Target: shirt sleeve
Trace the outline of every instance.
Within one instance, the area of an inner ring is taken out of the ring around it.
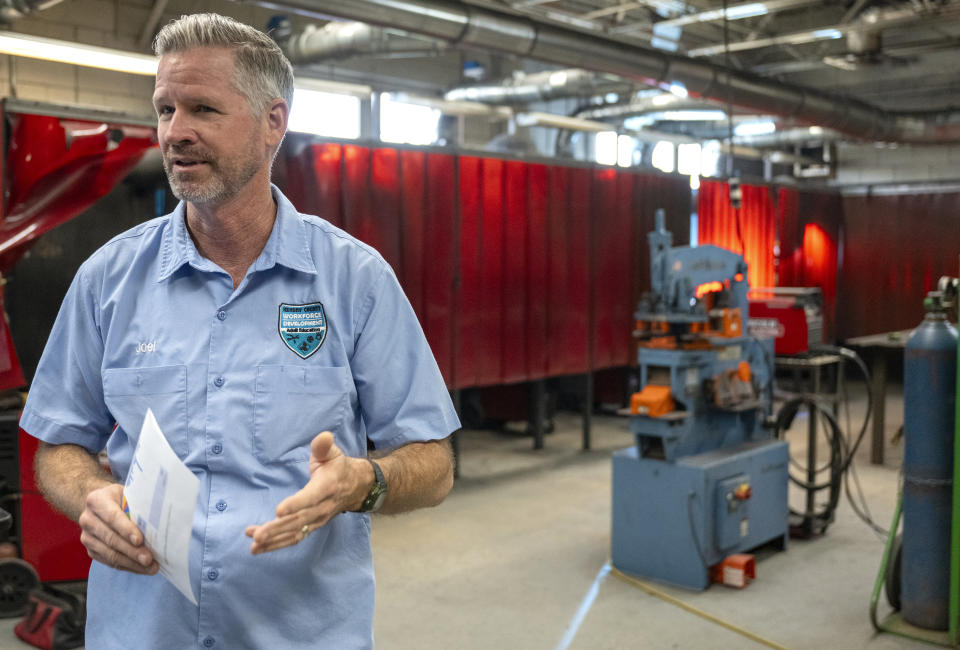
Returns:
[[[76,275],[64,299],[31,384],[20,425],[26,432],[50,444],[77,444],[93,452],[101,450],[105,445],[114,423],[104,401],[101,374],[103,342],[97,316],[99,311],[84,265]]]
[[[394,274],[385,266],[365,303],[355,330],[356,343],[351,365],[368,439],[379,449],[395,448],[411,442],[443,439],[459,428],[460,424],[439,368],[414,312]]]

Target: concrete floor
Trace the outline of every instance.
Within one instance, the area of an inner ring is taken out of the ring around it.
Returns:
[[[562,412],[544,450],[532,451],[529,437],[489,431],[466,431],[461,434],[461,476],[449,498],[438,508],[395,517],[381,516],[374,519],[373,539],[378,587],[375,633],[378,648],[391,649],[555,649],[645,648],[651,650],[685,648],[761,648],[766,646],[603,573],[609,555],[611,451],[633,444],[622,418],[595,417],[592,451],[580,452],[580,417]],[[875,636],[868,617],[870,595],[882,554],[883,540],[859,520],[844,498],[825,537],[810,541],[792,540],[788,550],[763,557],[757,564],[757,580],[744,590],[715,586],[701,593],[657,585],[657,589],[705,613],[779,645],[796,650],[830,648],[858,649],[929,648],[933,646],[889,635]],[[885,466],[868,465],[869,438],[857,454],[857,470],[870,509],[879,525],[888,527],[893,510],[903,446],[888,445]],[[902,420],[902,396],[894,386],[887,407],[888,441]],[[0,621],[0,650],[27,648],[12,635],[14,620]],[[799,420],[791,437],[791,453],[802,460],[806,423]],[[851,419],[856,428],[862,415],[862,392],[854,383]],[[885,599],[881,598],[881,613],[888,612]]]
[[[557,648],[592,649],[759,648],[763,645],[651,595],[611,575],[598,579],[609,555],[611,452],[633,443],[622,419],[598,416],[594,421],[592,452],[580,452],[580,419],[574,414],[558,416],[556,432],[547,436],[545,450],[532,451],[529,438],[493,432],[465,431],[461,439],[461,477],[449,498],[438,509],[376,519],[373,529],[378,591],[375,631],[378,647],[390,649],[455,648]],[[810,541],[792,540],[787,552],[769,554],[757,564],[757,580],[744,590],[715,586],[701,593],[657,585],[658,589],[702,611],[790,649],[855,648],[884,649],[933,647],[892,635],[875,636],[868,617],[870,596],[883,551],[883,540],[855,516],[845,499],[825,537]],[[857,472],[874,519],[883,527],[890,526],[903,447],[889,446],[885,466],[869,466],[869,432],[857,456]],[[888,441],[902,421],[902,393],[894,386],[887,403]],[[791,436],[792,455],[804,459],[806,423],[798,420]],[[853,427],[862,419],[862,391],[853,385]],[[584,603],[595,581],[599,585],[591,607]],[[574,620],[581,609],[586,610],[578,627]],[[881,614],[889,609],[881,596]]]

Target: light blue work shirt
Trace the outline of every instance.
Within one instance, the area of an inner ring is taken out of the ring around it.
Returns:
[[[366,456],[368,439],[379,449],[392,449],[410,442],[444,438],[460,426],[446,387],[413,311],[388,264],[373,249],[317,217],[300,214],[274,186],[278,213],[268,242],[235,291],[229,274],[199,254],[185,226],[183,202],[170,215],[148,221],[110,240],[81,266],[64,300],[38,368],[20,424],[29,433],[50,444],[73,443],[95,452],[106,448],[114,477],[124,481],[147,407],[151,408],[173,449],[201,481],[190,546],[190,570],[198,609],[161,576],[139,576],[93,562],[89,578],[86,647],[99,649],[130,648],[370,648],[375,594],[368,514],[343,513],[293,547],[253,557],[245,527],[274,519],[276,504],[307,484],[310,440],[324,429],[332,431],[340,448],[349,456]]]

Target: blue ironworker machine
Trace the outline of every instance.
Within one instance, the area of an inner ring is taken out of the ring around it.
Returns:
[[[629,426],[637,444],[613,454],[612,564],[621,571],[693,589],[705,589],[710,583],[711,569],[723,566],[724,559],[776,540],[785,549],[788,537],[788,443],[774,439],[763,423],[770,411],[772,394],[773,340],[752,338],[743,329],[748,307],[747,266],[741,256],[716,246],[672,247],[672,234],[665,230],[662,211],[657,212],[655,230],[649,234],[652,292],[642,300],[636,314],[640,391],[631,397]]]

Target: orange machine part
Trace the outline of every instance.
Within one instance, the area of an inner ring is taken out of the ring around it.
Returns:
[[[641,346],[646,348],[665,349],[676,349],[677,347],[676,338],[672,336],[654,336],[640,343]]]
[[[742,326],[742,320],[740,308],[724,308],[722,316],[721,335],[728,337],[738,337],[743,335]]]
[[[727,557],[721,562],[711,567],[711,581],[733,587],[740,588],[746,587],[756,577],[755,556],[750,554],[734,554]]]
[[[738,365],[736,375],[741,381],[746,382],[750,382],[751,378],[751,369],[749,363],[745,361],[741,361]]]
[[[658,417],[673,411],[675,407],[674,401],[670,394],[670,387],[658,385],[648,384],[641,392],[635,393],[631,396],[630,407],[632,414],[639,414],[641,406],[647,409],[646,415],[653,417]]]

